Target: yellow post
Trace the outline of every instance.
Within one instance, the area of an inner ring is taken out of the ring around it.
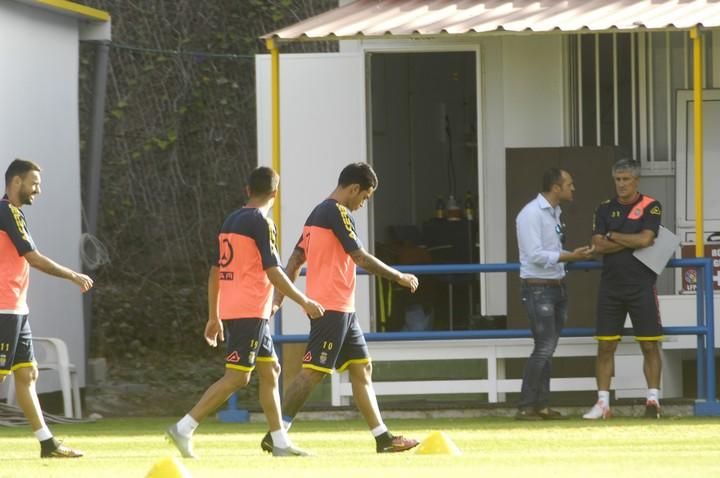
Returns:
[[[690,31],[690,36],[693,41],[693,85],[694,93],[693,97],[694,103],[694,165],[696,224],[696,257],[704,257],[704,249],[703,184],[703,127],[702,104],[702,40],[698,27],[693,27]]]
[[[271,91],[272,105],[271,109],[272,125],[272,168],[279,174],[281,173],[280,156],[280,107],[279,84],[279,51],[277,43],[274,39],[266,39],[266,46],[271,55]],[[281,189],[278,190],[273,209],[273,219],[277,228],[277,241],[279,250],[281,246]]]

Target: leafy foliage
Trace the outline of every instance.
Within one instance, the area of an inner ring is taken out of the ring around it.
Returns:
[[[203,3],[192,0],[87,0],[82,3],[111,12],[113,39],[110,50],[101,185],[101,207],[97,235],[109,249],[112,263],[97,272],[93,304],[92,354],[129,360],[150,350],[173,352],[197,347],[206,319],[206,279],[216,232],[226,214],[243,204],[245,177],[257,165],[254,54],[267,51],[258,36],[337,6],[336,0],[215,0]],[[81,46],[81,135],[87,139],[91,112],[95,45],[89,42]],[[336,48],[332,43],[303,43],[284,47],[282,51],[327,51]]]

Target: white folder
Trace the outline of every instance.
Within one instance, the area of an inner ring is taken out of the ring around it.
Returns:
[[[653,245],[645,248],[637,249],[633,252],[634,256],[649,268],[659,275],[666,266],[668,262],[675,252],[680,244],[681,239],[668,229],[661,225]]]

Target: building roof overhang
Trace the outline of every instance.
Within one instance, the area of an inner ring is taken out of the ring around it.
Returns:
[[[687,30],[694,27],[720,28],[720,0],[514,0],[357,0],[351,3],[262,36],[266,40],[272,39],[281,41],[443,37],[447,38],[494,34],[518,34],[576,32],[610,32],[648,30]]]
[[[110,21],[110,15],[108,12],[83,5],[72,1],[64,0],[14,0],[14,1],[62,15],[72,17],[89,22],[98,22],[102,23]]]

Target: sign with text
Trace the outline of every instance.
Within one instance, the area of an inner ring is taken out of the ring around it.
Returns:
[[[704,256],[713,260],[713,284],[714,290],[720,290],[720,242],[713,244],[706,244],[704,247]],[[682,292],[692,292],[696,291],[698,280],[698,270],[694,268],[681,268],[682,284]],[[695,258],[695,245],[685,243],[681,249],[681,258]]]

